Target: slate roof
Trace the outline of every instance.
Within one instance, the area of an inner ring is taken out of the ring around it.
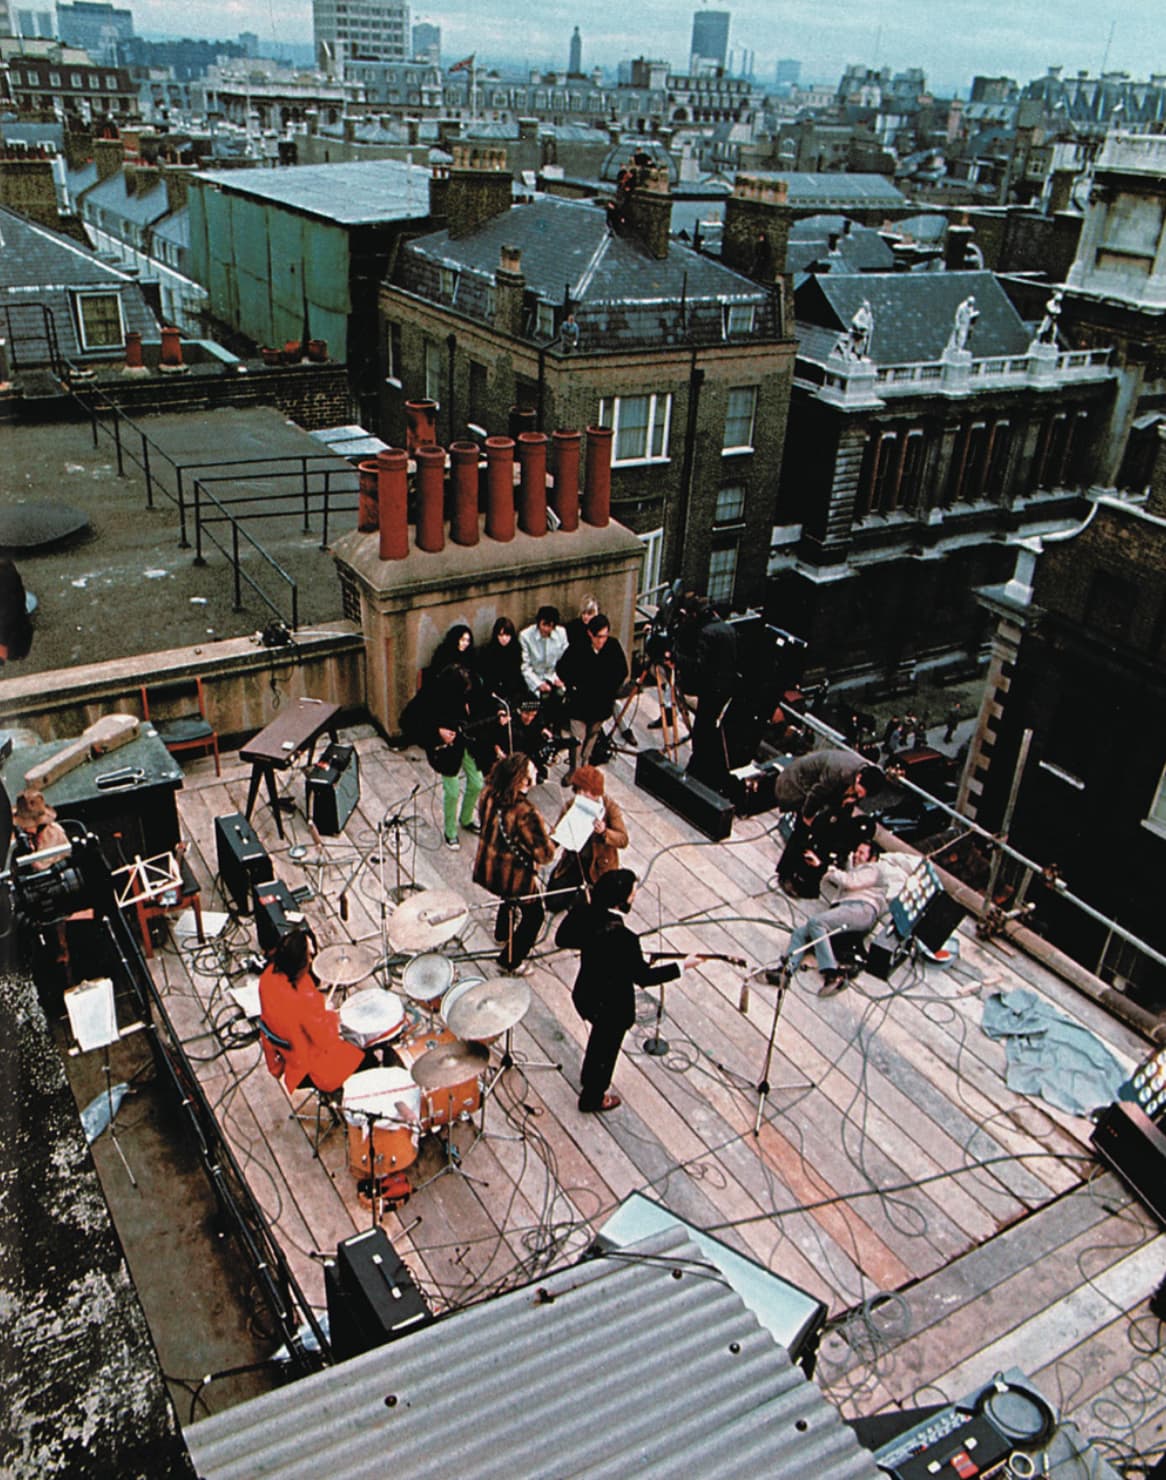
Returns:
[[[344,226],[372,225],[390,221],[425,218],[429,212],[429,169],[394,160],[373,160],[280,168],[200,172],[198,179],[236,194],[263,200]]]
[[[147,340],[157,339],[160,330],[137,282],[76,243],[0,206],[0,302],[12,310],[9,315],[15,364],[20,367],[49,363],[49,352],[44,340],[43,317],[37,305],[44,305],[51,313],[60,351],[66,358],[93,358],[93,354],[84,354],[75,327],[71,289],[96,288],[120,292],[125,330],[139,330]],[[96,357],[121,358],[121,346]]]
[[[35,122],[8,117],[0,119],[0,140],[7,144],[47,145],[57,152],[62,152],[64,145],[64,126],[59,123]]]
[[[86,209],[93,205],[126,222],[145,227],[153,224],[169,212],[169,199],[167,191],[160,177],[153,180],[146,189],[139,188],[131,194],[127,188],[127,175],[120,169],[92,187],[86,197]]]
[[[842,216],[820,215],[794,222],[791,228],[786,261],[787,270],[796,275],[807,273],[812,266],[835,273],[875,272],[890,271],[894,263],[894,252],[877,231],[854,223]],[[835,248],[831,251],[830,238],[832,234],[838,236]]]
[[[394,278],[395,284],[429,301],[442,302],[440,268],[459,269],[455,309],[477,319],[487,318],[487,291],[493,284],[502,246],[519,248],[527,292],[560,306],[569,293],[581,332],[580,349],[724,341],[724,308],[729,304],[755,304],[754,331],[742,339],[776,337],[777,327],[772,296],[763,288],[715,260],[673,241],[667,259],[655,260],[635,237],[608,233],[604,212],[594,204],[544,197],[493,218],[469,236],[453,240],[445,230],[416,239],[403,247]]]
[[[864,298],[870,302],[874,323],[871,339],[871,358],[879,365],[937,361],[949,340],[957,306],[971,294],[980,313],[969,346],[975,357],[1024,355],[1033,337],[992,273],[984,271],[864,274],[860,276],[830,275],[809,277],[795,294],[800,354],[816,359],[821,335],[803,335],[803,326],[833,331],[831,341],[848,325]]]
[[[871,173],[849,173],[782,171],[765,172],[750,169],[742,172],[752,178],[787,181],[789,206],[799,209],[816,208],[824,210],[834,205],[844,210],[847,206],[869,208],[881,205],[891,208],[901,208],[907,204],[906,198],[887,176]]]

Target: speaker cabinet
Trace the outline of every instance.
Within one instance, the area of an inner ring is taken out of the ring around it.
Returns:
[[[274,869],[271,860],[248,821],[242,814],[236,813],[215,818],[216,853],[219,876],[238,913],[251,914],[254,886],[274,878]]]
[[[661,751],[642,751],[637,756],[635,779],[636,785],[656,797],[715,842],[730,836],[734,810],[733,803],[700,781],[690,777]]]
[[[1166,1135],[1137,1104],[1119,1099],[1106,1108],[1091,1134],[1091,1141],[1098,1154],[1126,1183],[1147,1209],[1166,1227]]]
[[[311,767],[306,784],[307,797],[306,810],[317,831],[323,835],[335,835],[341,833],[360,800],[359,759],[355,746],[333,742]]]
[[[928,901],[915,925],[912,933],[916,939],[931,952],[937,952],[946,942],[967,912],[964,907],[945,893],[939,893]]]
[[[270,952],[279,942],[282,937],[300,923],[297,902],[283,881],[271,879],[263,882],[255,887],[255,920],[259,948],[262,953]],[[288,918],[294,914],[296,919]]]
[[[405,1335],[429,1323],[433,1319],[407,1267],[398,1256],[383,1229],[377,1227],[338,1243],[335,1262],[324,1266],[331,1346],[337,1360],[345,1360]]]

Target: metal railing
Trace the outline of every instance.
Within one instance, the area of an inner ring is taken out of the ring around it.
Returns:
[[[247,586],[276,619],[298,627],[298,584],[257,539],[240,526],[245,521],[260,519],[287,521],[290,514],[299,519],[301,532],[310,534],[315,516],[320,522],[320,550],[326,550],[332,517],[355,512],[359,474],[330,452],[235,457],[180,462],[173,457],[101,389],[74,387],[72,393],[89,420],[95,449],[104,433],[112,442],[119,477],[126,477],[127,463],[137,468],[145,483],[146,509],[153,511],[160,496],[176,509],[179,548],[190,549],[193,522],[194,564],[205,564],[205,545],[209,543],[225,557],[232,567],[235,610],[241,610],[243,585]],[[243,568],[244,552],[252,552],[282,583],[283,605]],[[235,497],[223,497],[212,489],[212,483],[236,490]],[[214,529],[224,524],[230,533],[222,539]]]
[[[1034,886],[1049,890],[1059,910],[1070,911],[1099,928],[1100,948],[1086,961],[1072,947],[1048,935],[1048,940],[1085,969],[1112,986],[1137,980],[1139,971],[1149,964],[1166,973],[1166,955],[1071,891],[1053,872],[905,777],[896,777],[894,784],[938,809],[959,829],[960,837],[974,839],[985,848],[990,865],[989,886],[984,901],[985,917],[994,906],[993,896],[1004,887],[1009,894],[1010,914],[1022,920],[1027,928],[1038,932],[1038,926],[1024,909]],[[863,759],[836,730],[804,710],[796,718],[834,746]],[[931,851],[939,855],[954,845],[948,839]]]

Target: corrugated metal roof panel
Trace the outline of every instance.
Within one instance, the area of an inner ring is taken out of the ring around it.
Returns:
[[[763,1473],[775,1480],[875,1480],[875,1464],[811,1382],[807,1381],[680,1230],[669,1230],[616,1257],[594,1259],[419,1330],[409,1337],[192,1426],[185,1434],[203,1480],[317,1479],[356,1480],[392,1473],[394,1480],[464,1480],[506,1474],[537,1480],[641,1474],[711,1476]]]

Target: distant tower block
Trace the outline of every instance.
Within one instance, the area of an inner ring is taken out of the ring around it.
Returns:
[[[693,14],[690,70],[694,75],[712,68],[725,66],[727,54],[730,19],[730,12],[717,10],[701,10]]]
[[[571,37],[569,49],[569,61],[568,70],[571,75],[582,75],[582,45],[579,27],[576,26]]]

